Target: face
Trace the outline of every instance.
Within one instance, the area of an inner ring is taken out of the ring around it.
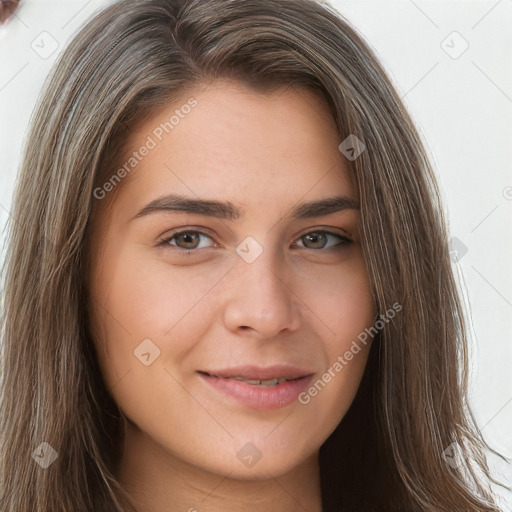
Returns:
[[[247,480],[280,475],[316,456],[320,447],[343,418],[356,393],[367,359],[370,344],[364,345],[349,360],[345,356],[360,333],[373,324],[376,312],[361,247],[356,191],[347,163],[337,148],[340,142],[326,106],[308,92],[286,89],[262,95],[232,82],[215,81],[157,112],[132,130],[126,161],[137,151],[137,162],[123,180],[111,208],[103,210],[102,197],[111,186],[96,192],[98,215],[93,232],[89,288],[92,298],[94,343],[106,385],[128,421],[128,436],[144,438],[158,455],[211,472]]]

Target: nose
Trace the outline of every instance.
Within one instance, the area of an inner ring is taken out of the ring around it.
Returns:
[[[287,277],[291,274],[285,271],[283,264],[269,250],[265,250],[253,263],[249,263],[238,257],[234,268],[230,273],[227,296],[224,312],[224,323],[229,330],[238,334],[249,331],[254,335],[262,339],[270,339],[285,331],[295,332],[299,327],[301,318],[301,302],[293,290],[293,285]]]

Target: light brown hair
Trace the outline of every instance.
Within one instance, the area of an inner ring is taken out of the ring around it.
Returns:
[[[367,148],[350,166],[356,180],[361,209],[362,244],[376,305],[381,314],[398,301],[403,310],[376,335],[359,391],[348,413],[319,451],[324,512],[379,510],[386,511],[497,511],[487,484],[492,480],[485,459],[486,444],[476,426],[467,403],[467,328],[451,267],[445,222],[435,177],[414,125],[374,54],[351,26],[328,4],[305,0],[124,0],[105,9],[84,26],[60,58],[35,111],[14,198],[5,271],[0,428],[0,508],[3,512],[134,511],[115,476],[118,459],[120,412],[102,381],[92,344],[88,314],[87,270],[91,220],[99,205],[92,192],[115,173],[126,136],[140,120],[197,85],[219,78],[233,78],[261,93],[280,87],[309,88],[328,104],[341,141],[354,133]],[[30,456],[44,440],[58,452],[58,459],[44,470]],[[449,467],[441,453],[454,441],[469,455],[460,467]]]

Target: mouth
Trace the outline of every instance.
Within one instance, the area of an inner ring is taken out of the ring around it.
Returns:
[[[263,380],[261,379],[250,379],[239,376],[224,376],[206,373],[201,371],[197,372],[208,377],[215,377],[225,379],[231,379],[241,381],[254,386],[272,387],[283,383],[298,380],[304,377],[291,378],[281,377],[270,379]]]
[[[313,376],[313,372],[297,368],[282,366],[260,367],[247,366],[222,370],[197,371],[198,375],[212,388],[222,395],[227,396],[236,403],[253,409],[268,410],[281,408],[296,401],[297,395],[307,387]]]

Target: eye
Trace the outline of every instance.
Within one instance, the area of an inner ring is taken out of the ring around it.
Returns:
[[[200,249],[205,247],[200,245],[201,238],[206,238],[212,240],[211,237],[201,232],[188,230],[189,231],[181,231],[173,233],[170,237],[166,238],[157,244],[161,246],[169,245],[177,247],[179,251],[180,249],[188,254],[191,250]]]
[[[180,253],[188,255],[194,252],[198,249],[203,249],[214,246],[219,244],[207,245],[207,240],[214,241],[211,237],[203,232],[192,230],[185,230],[175,232],[158,243],[158,247],[172,246],[176,248]],[[316,231],[311,231],[302,235],[292,246],[293,248],[310,249],[332,249],[341,248],[351,243],[350,239],[342,235],[332,232],[324,230],[318,230]],[[303,245],[298,245],[299,241]],[[335,243],[337,239],[339,243]]]
[[[299,248],[314,249],[331,249],[347,245],[353,242],[349,238],[335,233],[323,230],[312,231],[301,236],[298,240],[303,242],[303,246],[299,246]],[[339,240],[340,242],[329,245],[329,237],[332,243],[333,238]],[[297,246],[296,242],[294,245]]]

